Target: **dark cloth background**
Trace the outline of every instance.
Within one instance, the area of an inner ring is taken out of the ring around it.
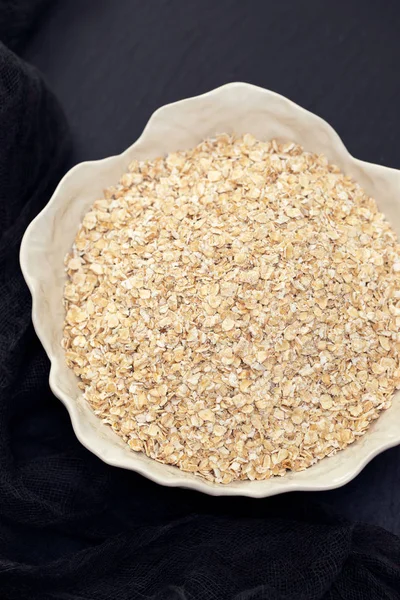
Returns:
[[[384,454],[343,490],[322,494],[292,494],[270,499],[213,498],[184,490],[161,488],[139,476],[103,464],[76,441],[66,411],[48,389],[48,363],[30,322],[30,297],[17,264],[21,233],[49,198],[59,178],[71,163],[120,151],[136,138],[152,110],[165,102],[208,89],[229,80],[242,79],[278,90],[329,119],[356,155],[399,167],[398,129],[400,80],[395,69],[400,57],[398,30],[400,10],[395,3],[337,3],[324,14],[327,5],[322,2],[257,2],[160,0],[123,2],[78,0],[54,3],[44,12],[46,2],[0,1],[0,39],[42,68],[64,107],[70,130],[56,100],[36,71],[0,44],[0,600],[91,600],[174,599],[359,600],[400,598],[400,540],[392,533],[374,524],[381,523],[398,532],[400,500],[398,448]],[[363,515],[369,523],[359,523],[356,516]]]

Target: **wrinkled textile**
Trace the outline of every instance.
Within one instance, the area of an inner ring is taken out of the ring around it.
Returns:
[[[64,406],[48,391],[49,364],[33,330],[30,317],[30,298],[18,265],[19,246],[24,229],[49,198],[66,165],[69,138],[65,121],[56,101],[34,70],[0,45],[0,600],[132,600],[138,598],[166,599],[235,600],[336,600],[400,599],[400,540],[382,529],[361,524],[352,524],[312,504],[312,495],[294,494],[259,501],[236,498],[214,498],[183,490],[162,488],[135,474],[107,466],[84,449],[75,438]]]
[[[14,50],[19,49],[26,39],[33,27],[52,0],[0,0],[0,40],[10,48]]]

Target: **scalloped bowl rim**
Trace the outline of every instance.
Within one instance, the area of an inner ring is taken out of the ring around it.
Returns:
[[[359,459],[352,469],[343,469],[343,473],[328,482],[320,483],[318,479],[302,481],[297,476],[315,469],[316,464],[305,471],[263,481],[241,481],[226,485],[212,483],[182,471],[175,467],[160,465],[167,470],[165,477],[162,472],[152,472],[151,462],[138,462],[132,465],[132,452],[126,444],[126,461],[120,458],[115,458],[104,451],[99,437],[98,444],[88,440],[76,400],[62,390],[57,382],[56,371],[59,367],[60,360],[55,356],[48,338],[42,326],[42,319],[40,315],[37,288],[37,278],[29,263],[30,243],[35,231],[46,218],[52,206],[63,203],[62,193],[69,181],[88,168],[104,166],[108,163],[124,158],[143,142],[152,130],[155,122],[173,108],[175,112],[188,103],[206,100],[212,100],[222,94],[246,90],[250,93],[264,94],[265,100],[274,99],[294,111],[316,124],[329,134],[330,141],[348,162],[375,175],[381,174],[385,177],[396,177],[400,186],[400,171],[356,159],[348,151],[338,134],[325,120],[273,91],[242,82],[236,82],[223,85],[206,93],[167,104],[157,109],[151,116],[139,138],[125,150],[119,154],[96,160],[81,162],[70,169],[61,180],[48,203],[29,225],[23,237],[20,252],[20,263],[22,272],[32,296],[32,321],[37,334],[51,362],[49,381],[52,392],[61,400],[68,410],[76,437],[87,449],[109,465],[132,470],[159,484],[170,487],[188,488],[211,495],[244,496],[260,498],[292,491],[324,491],[342,486],[355,478],[366,465],[376,456],[386,450],[400,444],[400,427],[396,435],[360,454]],[[346,460],[346,452],[358,442],[336,454]],[[327,464],[331,457],[322,460],[317,464]],[[279,482],[272,486],[269,482]],[[364,437],[368,436],[368,430]]]

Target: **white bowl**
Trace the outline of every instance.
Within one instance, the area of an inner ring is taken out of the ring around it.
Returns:
[[[231,83],[205,94],[164,106],[153,114],[140,138],[122,154],[101,160],[81,163],[70,170],[61,181],[48,204],[29,226],[22,241],[20,259],[23,274],[33,297],[32,319],[37,333],[51,361],[50,384],[52,391],[68,408],[74,430],[81,443],[106,463],[138,472],[159,484],[186,487],[214,495],[240,495],[252,497],[263,497],[294,490],[325,490],[341,486],[354,478],[371,459],[381,452],[400,443],[400,408],[399,393],[395,396],[392,407],[383,413],[362,438],[333,457],[326,458],[306,470],[263,481],[236,482],[226,485],[211,483],[171,466],[161,464],[140,453],[135,453],[107,426],[96,417],[80,392],[75,375],[67,368],[61,346],[64,312],[62,299],[65,276],[63,258],[71,247],[81,219],[94,201],[102,196],[104,188],[116,183],[133,159],[146,159],[193,147],[206,138],[223,132],[240,134],[249,133],[262,140],[274,138],[293,141],[302,145],[306,150],[324,154],[347,174],[353,177],[376,201],[399,236],[400,230],[400,171],[360,161],[351,156],[334,130],[323,120],[276,93],[243,83]]]

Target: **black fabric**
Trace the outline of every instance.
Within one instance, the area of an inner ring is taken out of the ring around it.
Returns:
[[[400,599],[400,539],[380,528],[347,521],[314,504],[312,495],[294,494],[259,501],[237,498],[215,498],[177,489],[162,488],[133,473],[109,467],[87,452],[75,439],[67,413],[48,388],[48,362],[31,326],[29,294],[18,266],[18,254],[21,237],[29,222],[48,200],[67,163],[69,138],[63,114],[37,73],[0,44],[0,600],[130,600],[138,598],[165,599],[234,600],[337,600]]]
[[[10,48],[14,50],[21,47],[27,38],[34,25],[52,0],[1,0],[0,5],[0,40]]]

